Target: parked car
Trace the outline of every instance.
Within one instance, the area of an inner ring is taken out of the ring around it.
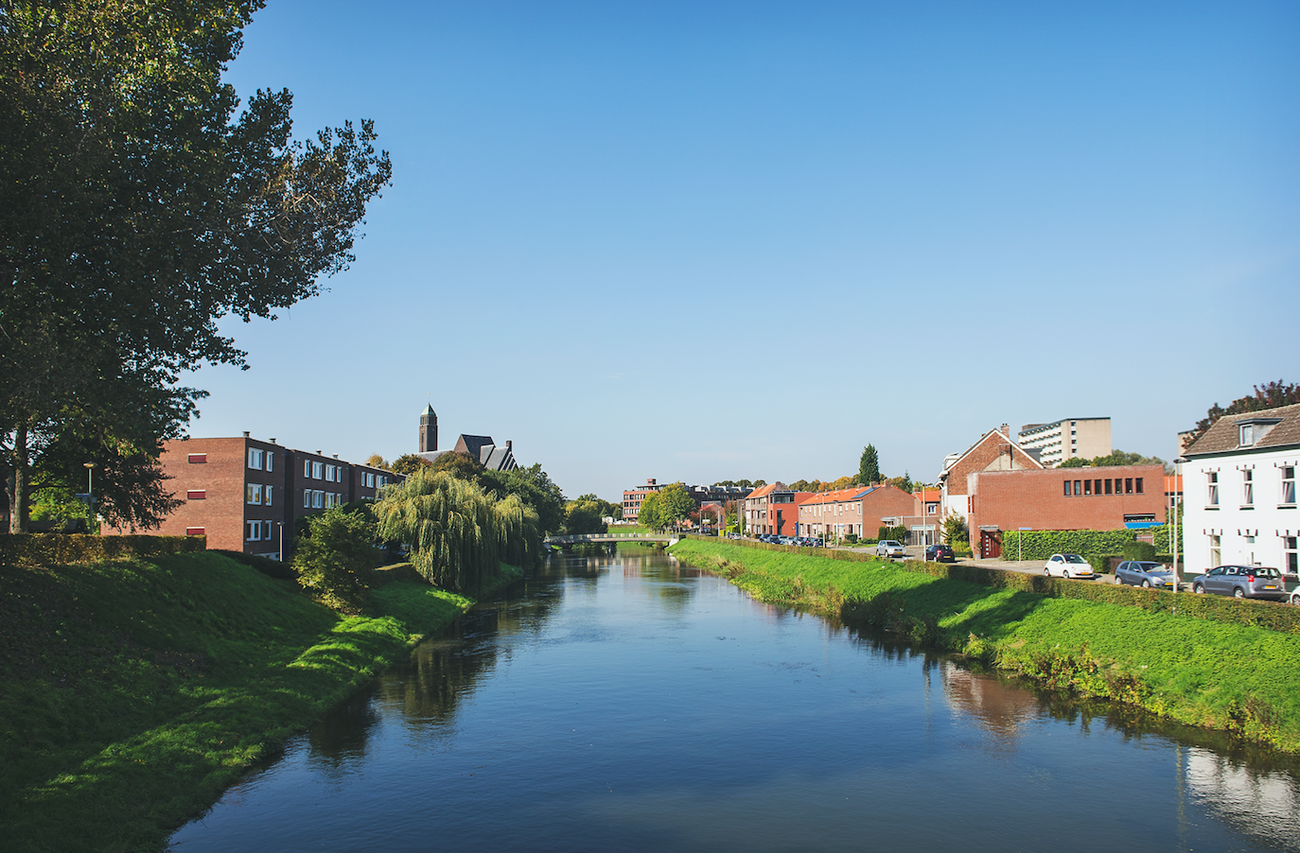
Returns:
[[[1210,593],[1241,598],[1256,598],[1279,601],[1286,598],[1285,588],[1281,574],[1276,568],[1256,566],[1227,565],[1214,568],[1193,580],[1192,587],[1194,593]]]
[[[1124,561],[1117,566],[1115,573],[1117,583],[1147,588],[1172,589],[1174,585],[1174,579],[1172,571],[1165,565],[1157,562],[1147,561]]]
[[[905,550],[901,543],[894,540],[881,540],[877,545],[875,552],[876,556],[883,556],[888,558],[905,556]]]
[[[1079,578],[1090,579],[1096,576],[1090,564],[1081,555],[1069,553],[1053,554],[1045,564],[1044,573],[1048,576],[1059,576],[1065,578]]]
[[[936,544],[930,546],[926,549],[925,556],[925,561],[944,562],[954,562],[955,558],[953,551],[947,544]]]

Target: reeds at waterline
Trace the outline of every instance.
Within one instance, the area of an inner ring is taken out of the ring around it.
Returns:
[[[451,473],[421,470],[389,489],[375,507],[381,539],[401,541],[411,547],[411,562],[426,579],[439,588],[474,594],[494,576],[501,562],[521,566],[534,560],[539,539],[537,512],[514,494],[498,499],[494,493],[485,493],[477,483],[454,477]]]

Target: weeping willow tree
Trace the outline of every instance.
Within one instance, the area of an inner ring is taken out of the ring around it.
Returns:
[[[486,493],[474,482],[457,478],[449,473],[419,470],[402,483],[389,488],[374,508],[382,539],[401,541],[410,546],[412,564],[430,583],[445,589],[474,593],[495,575],[501,562],[523,566],[535,559],[539,532],[537,513],[514,494],[498,500],[493,493]]]

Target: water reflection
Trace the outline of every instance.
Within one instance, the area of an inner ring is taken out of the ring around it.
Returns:
[[[282,762],[231,793],[204,821],[176,833],[177,850],[348,850],[379,846],[390,852],[497,846],[505,849],[738,851],[837,850],[1089,851],[1102,847],[1142,850],[1289,850],[1300,835],[1296,767],[1270,756],[1104,705],[1083,703],[974,670],[886,638],[866,636],[798,611],[748,601],[728,584],[655,554],[557,559],[496,601],[482,604],[383,676],[371,694],[349,703],[288,749]]]

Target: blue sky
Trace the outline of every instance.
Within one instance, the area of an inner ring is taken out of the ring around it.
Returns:
[[[415,451],[419,413],[432,402],[446,447],[461,431],[512,440],[521,463],[539,462],[570,497],[593,491],[610,500],[641,481],[830,478],[854,471],[864,444],[876,445],[884,473],[934,481],[945,457],[996,426],[1109,415],[1116,448],[1172,458],[1176,432],[1266,380],[1300,381],[1296,352],[1300,267],[1300,5],[1293,2],[527,2],[339,2],[268,0],[226,77],[245,97],[260,87],[292,90],[297,133],[371,117],[394,163],[394,184],[371,208],[353,267],[275,322],[221,323],[249,353],[250,371],[206,367],[189,381],[210,391],[191,435],[252,435],[355,460]]]

